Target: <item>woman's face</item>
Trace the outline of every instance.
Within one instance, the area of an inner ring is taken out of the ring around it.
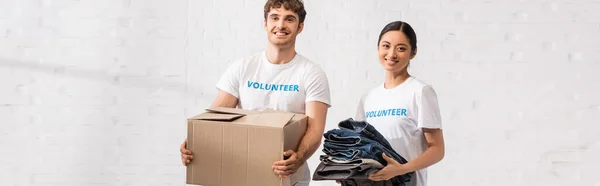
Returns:
[[[403,32],[397,30],[395,31],[389,31],[382,36],[378,47],[379,59],[381,64],[386,71],[394,72],[395,73],[404,71],[408,65],[409,61],[416,55],[416,51],[412,52],[409,40]]]

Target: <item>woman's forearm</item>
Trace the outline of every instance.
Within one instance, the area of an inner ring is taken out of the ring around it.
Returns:
[[[427,149],[423,154],[416,158],[403,165],[404,168],[405,166],[405,171],[402,172],[406,173],[411,172],[423,169],[428,167],[442,160],[444,155],[444,151],[443,147],[437,146],[432,146]]]
[[[428,148],[426,151],[416,158],[403,165],[404,169],[405,169],[404,173],[412,172],[426,168],[442,160],[445,154],[445,150],[443,136],[441,129],[425,129],[424,132],[425,138],[427,142]]]

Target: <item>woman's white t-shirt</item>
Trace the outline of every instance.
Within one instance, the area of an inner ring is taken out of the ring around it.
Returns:
[[[436,93],[432,86],[425,83],[413,77],[409,77],[405,82],[393,88],[386,89],[383,84],[362,95],[356,114],[355,120],[364,121],[368,122],[386,138],[396,152],[408,161],[414,159],[420,155],[428,148],[423,133],[422,128],[442,128],[440,112]],[[426,186],[427,176],[427,172],[425,168],[416,172],[407,186]]]

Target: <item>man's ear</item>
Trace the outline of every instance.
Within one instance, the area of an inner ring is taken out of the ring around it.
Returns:
[[[267,31],[268,31],[267,27],[267,23],[266,18],[263,22],[263,26],[266,32]]]
[[[302,31],[304,27],[304,22],[302,23],[300,23],[298,27],[298,33],[299,35]]]
[[[412,59],[416,56],[417,52],[417,49],[416,48],[412,51],[410,59]]]

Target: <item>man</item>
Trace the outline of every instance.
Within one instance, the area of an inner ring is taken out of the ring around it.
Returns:
[[[273,109],[277,110],[304,114],[308,116],[308,124],[307,131],[302,139],[296,152],[290,151],[284,152],[285,157],[290,157],[285,160],[274,162],[272,167],[274,172],[283,178],[295,173],[300,166],[306,166],[306,160],[310,158],[320,145],[328,109],[331,105],[329,85],[325,74],[319,66],[295,51],[296,36],[303,30],[306,13],[301,0],[268,0],[264,7],[264,28],[267,34],[268,42],[266,50],[235,62],[230,66],[217,83],[218,94],[211,106],[216,107],[236,107],[244,109],[255,110]],[[186,149],[187,139],[180,147],[183,165],[187,165],[193,158],[192,152]],[[307,166],[304,178],[296,185],[308,185],[310,178],[310,172]]]

